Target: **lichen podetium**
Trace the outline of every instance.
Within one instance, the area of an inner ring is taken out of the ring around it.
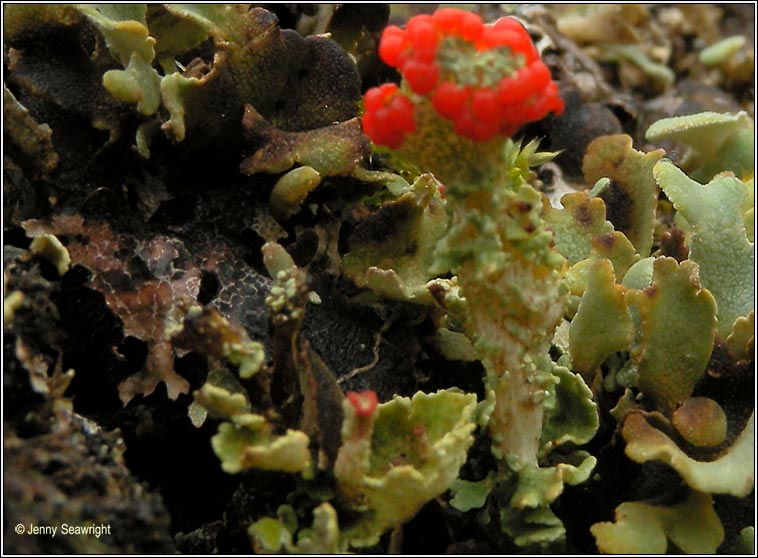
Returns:
[[[523,148],[509,139],[523,124],[563,110],[563,103],[546,65],[541,60],[526,30],[514,18],[504,18],[486,26],[476,14],[443,8],[432,15],[412,17],[405,29],[390,26],[385,30],[379,52],[385,62],[400,69],[404,79],[400,87],[389,83],[365,93],[364,131],[378,144],[386,146],[396,155],[434,173],[444,185],[452,227],[437,247],[436,272],[451,271],[457,276],[468,311],[467,335],[471,338],[487,371],[486,386],[494,404],[489,424],[494,452],[500,459],[502,471],[516,471],[526,465],[537,466],[546,386],[551,382],[551,362],[547,354],[553,332],[563,314],[566,291],[561,280],[566,261],[554,249],[552,233],[546,229],[540,216],[542,197],[529,185],[530,167],[550,158],[550,154],[537,154],[535,142]]]

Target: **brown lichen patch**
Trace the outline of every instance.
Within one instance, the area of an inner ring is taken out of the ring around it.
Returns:
[[[250,104],[277,128],[289,131],[305,131],[348,120],[357,114],[357,102],[360,96],[360,80],[357,70],[347,54],[332,40],[324,36],[303,37],[293,30],[280,28],[276,16],[263,8],[243,6],[184,6],[175,5],[165,7],[177,23],[202,27],[213,40],[213,69],[198,82],[176,80],[178,86],[177,105],[169,125],[180,129],[186,119],[187,142],[194,147],[203,146],[223,137],[237,141],[243,105]],[[182,77],[193,78],[192,72]]]
[[[300,376],[300,389],[305,399],[300,427],[312,439],[317,440],[319,447],[319,461],[323,469],[332,469],[342,442],[340,435],[344,414],[342,406],[343,395],[334,374],[311,346],[307,340],[301,340],[299,350],[294,354],[295,364]]]
[[[590,210],[590,206],[591,200],[587,200],[582,203],[576,204],[571,210],[576,222],[586,228],[589,228],[592,224],[592,213]]]
[[[28,235],[35,236],[44,232],[63,236],[73,264],[84,265],[92,274],[88,285],[103,294],[108,307],[123,323],[125,335],[145,341],[148,346],[148,353],[143,370],[123,381],[119,386],[119,395],[125,405],[136,395],[152,393],[160,381],[165,383],[171,400],[189,391],[189,383],[173,370],[174,351],[170,341],[173,332],[186,309],[195,302],[199,289],[202,275],[199,266],[180,270],[181,260],[187,256],[181,241],[163,236],[142,240],[130,235],[116,232],[105,223],[85,220],[80,216],[56,216],[48,221],[31,220],[24,223]]]
[[[409,219],[415,218],[415,206],[409,198],[404,200],[385,204],[376,211],[369,214],[358,222],[350,238],[350,243],[352,248],[364,243],[371,243],[379,245],[390,239],[398,240],[402,235],[401,231],[407,227]],[[407,248],[400,248],[400,252],[407,253]]]
[[[612,262],[617,282],[621,280],[632,265],[640,259],[634,247],[626,236],[622,233],[618,231],[613,231],[609,233],[597,235],[593,237],[591,242],[593,252],[599,257],[608,259]]]
[[[618,237],[610,233],[598,235],[592,238],[593,247],[600,250],[609,251],[613,250],[617,246],[619,242]]]
[[[675,259],[680,262],[688,258],[689,254],[689,248],[685,242],[685,235],[683,231],[677,227],[673,227],[669,230],[663,231],[660,236],[660,244],[661,254]]]
[[[605,205],[602,199],[595,197],[591,197],[587,191],[583,191],[564,195],[561,199],[564,211],[552,207],[548,202],[542,206],[542,217],[547,225],[555,234],[555,244],[558,250],[572,265],[588,257],[592,249],[592,238],[598,235],[609,234],[613,230],[612,225],[605,219]]]
[[[600,136],[589,145],[582,164],[582,171],[587,183],[592,184],[603,178],[610,178],[610,184],[598,195],[606,201],[607,217],[617,229],[624,233],[643,257],[649,255],[653,241],[653,230],[658,193],[656,183],[652,173],[653,166],[665,153],[660,149],[646,154],[633,149],[631,137],[624,135]]]
[[[627,233],[631,230],[633,224],[632,215],[634,208],[634,201],[618,182],[611,180],[607,188],[602,191],[598,196],[606,203],[606,213],[608,220],[612,222],[617,230]]]
[[[56,32],[79,24],[83,17],[71,5],[49,5],[14,5],[12,9],[4,10],[3,30],[5,35],[4,40],[11,44],[19,43],[23,44],[42,38],[49,40],[51,31]]]
[[[243,174],[252,175],[259,172],[278,173],[289,169],[297,164],[312,167],[324,175],[346,175],[369,155],[370,143],[363,133],[358,119],[352,119],[338,124],[327,126],[304,132],[289,132],[278,129],[270,123],[251,105],[246,105],[243,120],[246,141],[255,151],[240,164],[240,170]]]

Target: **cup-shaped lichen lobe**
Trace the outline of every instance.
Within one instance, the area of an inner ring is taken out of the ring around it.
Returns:
[[[470,407],[472,396],[445,392],[437,396],[417,393],[412,400],[405,398],[397,398],[390,402],[379,406],[371,443],[372,449],[369,476],[378,476],[399,465],[410,465],[420,470],[431,455],[434,445],[447,435],[466,422],[466,416],[470,415]]]

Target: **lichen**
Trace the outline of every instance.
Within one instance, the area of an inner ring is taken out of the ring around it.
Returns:
[[[281,127],[292,130],[306,130],[346,120],[355,114],[354,103],[358,96],[357,73],[344,52],[328,39],[317,36],[302,38],[294,32],[280,30],[273,15],[262,9],[251,9],[246,5],[168,5],[162,6],[102,4],[74,6],[104,38],[109,51],[124,69],[109,69],[102,74],[102,85],[118,101],[134,104],[139,114],[155,118],[163,132],[174,141],[196,145],[205,145],[239,127],[237,118],[244,103],[250,103]],[[73,19],[66,10],[51,16],[50,10],[42,7],[34,9],[11,9],[12,33],[22,37],[30,19],[55,17]],[[135,143],[140,154],[148,158],[156,127],[144,121],[137,130]],[[176,61],[179,57],[195,51],[208,39],[214,46],[213,59],[206,62],[198,58],[186,68]],[[279,98],[285,87],[290,93],[287,107],[277,107],[270,99]],[[317,72],[302,71],[311,56],[322,60]],[[271,55],[288,62],[270,66],[267,61]],[[204,110],[208,103],[213,107],[213,117]],[[223,91],[226,99],[213,99]],[[321,103],[323,96],[328,96],[331,102]],[[169,117],[158,113],[162,106]],[[330,79],[337,74],[343,79]]]
[[[145,17],[147,5],[141,4],[120,5],[116,4],[105,4],[101,5],[81,5],[76,8],[93,23],[106,39],[107,46],[124,67],[124,70],[109,70],[103,74],[103,85],[116,99],[137,104],[137,111],[147,116],[155,113],[160,105],[160,87],[161,79],[158,73],[151,65],[155,56],[155,39],[150,37]]]
[[[644,135],[649,141],[674,140],[688,146],[689,150],[680,165],[696,180],[709,181],[719,173],[725,171],[731,171],[739,178],[747,179],[754,173],[754,122],[745,112],[734,114],[723,114],[711,112],[704,112],[695,114],[661,119],[650,126]]]
[[[343,444],[335,464],[335,474],[339,488],[348,506],[361,512],[361,517],[345,531],[345,537],[355,546],[369,546],[375,544],[382,533],[391,527],[402,524],[415,515],[422,505],[443,493],[457,477],[473,439],[475,396],[454,391],[440,391],[432,394],[416,393],[412,399],[399,397],[366,412],[357,399],[353,402],[346,400],[343,406],[346,415],[342,430]]]
[[[627,553],[638,554],[651,554],[668,553],[670,542],[685,553],[714,553],[723,540],[724,532],[709,496],[692,491],[685,502],[669,507],[657,506],[639,502],[630,502],[620,505],[616,510],[616,521],[612,523],[602,523],[594,525],[592,530],[598,542],[598,547],[601,552],[611,554]]]
[[[651,426],[643,416],[635,413],[629,415],[624,423],[622,434],[627,441],[626,453],[632,460],[643,463],[652,460],[662,461],[675,469],[689,486],[698,491],[719,494],[729,494],[737,496],[746,496],[753,490],[754,484],[753,462],[754,456],[754,439],[753,434],[754,416],[751,415],[739,436],[723,455],[714,461],[702,462],[691,458],[670,438],[659,430]]]
[[[629,346],[634,337],[632,318],[625,299],[626,288],[616,284],[612,266],[608,259],[599,259],[594,261],[588,271],[587,284],[576,314],[571,322],[569,333],[569,343],[573,368],[584,373],[592,372],[603,363],[606,357]]]
[[[5,84],[3,88],[4,116],[4,132],[12,150],[17,152],[16,158],[23,164],[30,165],[31,177],[47,177],[57,167],[59,160],[59,155],[55,151],[52,139],[52,131],[48,125],[38,123],[29,113],[27,109],[20,104]]]
[[[199,286],[200,268],[193,268],[189,273],[170,279],[172,261],[179,257],[185,246],[179,241],[166,237],[156,237],[139,244],[114,231],[104,222],[86,221],[80,216],[59,216],[45,222],[32,220],[23,223],[29,235],[36,238],[51,234],[66,235],[70,238],[67,248],[72,263],[87,267],[92,273],[90,281],[92,286],[103,294],[110,310],[122,320],[125,333],[148,343],[148,355],[143,369],[123,380],[119,385],[119,396],[125,405],[137,394],[151,394],[160,382],[165,383],[170,399],[176,399],[180,394],[189,392],[189,383],[174,371],[172,337],[181,327],[182,317],[194,300]],[[139,260],[151,271],[131,285],[127,279],[137,272]],[[136,260],[125,262],[119,258],[120,251],[132,249]],[[126,287],[119,281],[127,278]]]
[[[754,193],[753,54],[744,6],[510,5],[426,10],[412,5],[17,5],[5,6],[4,303],[5,452],[10,460],[10,525],[90,520],[92,513],[129,519],[108,538],[58,541],[68,552],[171,551],[190,553],[593,553],[736,552],[753,545],[754,437]],[[48,538],[11,535],[10,550],[31,554],[49,550]],[[128,470],[162,492],[163,501],[130,480]]]
[[[617,65],[618,80],[627,87],[640,88],[651,88],[657,91],[669,89],[675,83],[675,73],[670,66],[672,50],[665,30],[645,6],[637,4],[610,5],[568,5],[560,7],[555,11],[558,29],[577,43],[591,56],[600,61]]]
[[[66,341],[57,329],[62,319],[53,301],[62,291],[61,279],[54,270],[45,280],[39,269],[44,256],[6,246],[4,253],[4,279],[6,309],[11,304],[14,308],[4,317],[5,383],[3,455],[4,467],[3,491],[10,499],[6,502],[4,512],[13,525],[56,526],[59,538],[14,532],[14,548],[23,553],[47,553],[62,549],[70,553],[103,553],[174,552],[175,548],[169,532],[169,514],[161,496],[131,473],[124,458],[126,448],[120,431],[109,431],[77,412],[69,392],[76,377],[76,371],[64,366],[62,346]],[[75,536],[60,536],[63,524],[91,529]],[[109,523],[111,517],[118,517],[120,521]]]
[[[67,250],[55,236],[50,234],[43,234],[34,238],[30,245],[30,251],[32,254],[42,256],[51,262],[55,267],[59,275],[63,276],[69,268],[71,261],[70,256]]]
[[[689,259],[699,265],[698,274],[701,284],[711,292],[717,304],[718,314],[718,333],[724,339],[728,336],[736,319],[749,314],[754,308],[753,274],[755,258],[754,244],[747,239],[740,208],[745,202],[748,191],[746,186],[740,179],[730,176],[718,176],[705,185],[695,182],[669,161],[662,160],[654,168],[654,174],[660,186],[682,216],[692,228]]]
[[[686,401],[673,412],[671,422],[679,434],[689,443],[695,446],[706,447],[712,447],[720,445],[725,440],[727,429],[727,418],[722,408],[714,400],[704,397],[693,397]]]
[[[671,258],[657,258],[653,265],[653,281],[651,287],[643,291],[631,291],[627,296],[628,303],[638,311],[642,322],[640,336],[631,351],[631,357],[637,368],[637,384],[643,394],[654,399],[655,407],[669,414],[677,404],[690,396],[695,385],[705,372],[714,342],[716,321],[716,304],[712,295],[699,285],[696,278],[697,267],[691,262],[687,261],[678,264]]]
[[[614,223],[615,228],[623,233],[632,242],[638,254],[647,255],[652,248],[655,216],[658,194],[652,171],[653,166],[664,154],[664,150],[657,150],[646,153],[642,153],[633,149],[631,137],[624,135],[602,136],[594,141],[588,146],[582,167],[586,182],[590,184],[597,182],[601,178],[610,179],[609,185],[598,194],[605,202],[612,212],[609,220]]]
[[[554,208],[549,204],[545,204],[543,218],[553,231],[557,250],[573,265],[589,256],[592,248],[592,237],[613,232],[613,225],[606,218],[604,202],[600,198],[592,197],[586,192],[579,192],[564,195],[561,199],[562,210]]]
[[[211,439],[213,448],[220,459],[223,470],[228,473],[237,473],[246,468],[252,467],[289,472],[305,472],[312,462],[308,448],[310,441],[305,433],[295,430],[288,430],[282,435],[274,435],[263,417],[252,413],[240,413],[232,416],[232,421],[222,423],[219,427],[219,432]]]
[[[744,36],[738,35],[736,36],[728,37],[701,50],[698,56],[700,62],[708,66],[715,66],[723,64],[738,51],[746,42]]]
[[[384,204],[374,213],[360,221],[350,239],[351,250],[342,258],[343,272],[359,286],[371,288],[377,294],[394,299],[430,303],[432,298],[427,285],[434,277],[430,270],[434,261],[436,244],[444,234],[448,226],[444,203],[440,195],[440,185],[432,175],[420,175],[407,192]],[[376,228],[380,227],[391,230],[389,235],[377,234]],[[385,227],[389,220],[392,226]]]

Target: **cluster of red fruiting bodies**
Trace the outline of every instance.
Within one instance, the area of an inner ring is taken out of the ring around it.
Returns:
[[[364,131],[377,144],[396,149],[416,128],[415,103],[429,100],[437,114],[451,122],[457,134],[475,141],[487,141],[499,134],[510,138],[523,124],[541,119],[549,113],[561,114],[563,103],[549,70],[541,59],[527,31],[514,18],[504,17],[492,24],[485,25],[477,14],[446,7],[430,15],[420,15],[409,19],[405,29],[390,25],[384,30],[379,47],[379,55],[385,63],[399,69],[412,94],[408,96],[393,82],[367,90],[364,99],[365,112],[363,118]]]

